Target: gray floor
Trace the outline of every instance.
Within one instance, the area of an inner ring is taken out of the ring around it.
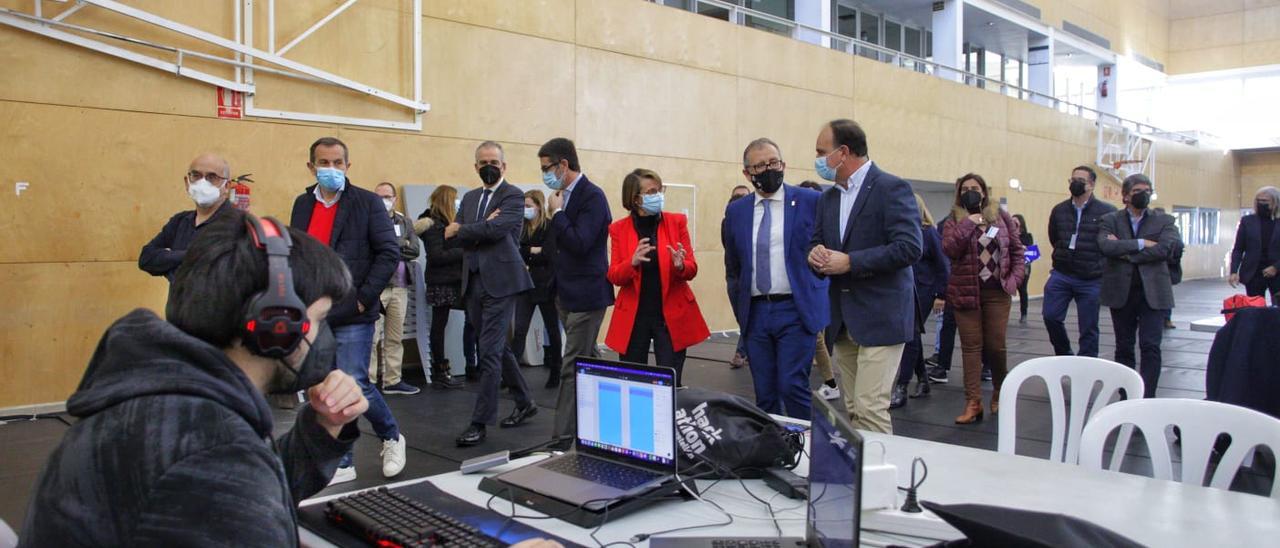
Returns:
[[[472,388],[454,391],[426,390],[415,396],[392,395],[387,397],[409,444],[408,465],[397,480],[455,470],[463,459],[496,451],[530,446],[549,437],[556,392],[541,388],[546,372],[539,367],[525,370],[542,411],[521,428],[489,430],[489,441],[480,447],[461,449],[454,446],[452,439],[466,427],[474,399]],[[1166,331],[1163,346],[1164,368],[1157,394],[1162,397],[1203,398],[1206,360],[1214,335],[1189,331],[1189,321],[1217,315],[1223,298],[1232,293],[1221,280],[1190,281],[1175,288],[1178,307],[1173,313],[1177,329]],[[42,465],[68,426],[57,419],[11,421],[0,425],[0,518],[19,529],[25,514],[26,501]],[[963,406],[957,353],[950,384],[935,385],[931,397],[911,400],[907,406],[894,412],[895,434],[954,444],[994,450],[997,444],[996,421],[990,418],[973,426],[958,426],[952,422]],[[752,387],[748,369],[731,370],[728,365],[737,339],[718,337],[690,349],[685,376],[687,384],[712,388],[751,397]],[[1045,457],[1049,451],[1049,424],[1047,403],[1031,388],[1018,408],[1020,419],[1018,454]],[[1027,324],[1018,323],[1016,305],[1008,330],[1010,365],[1053,353],[1039,315],[1039,300],[1032,300]],[[325,492],[339,492],[387,483],[381,474],[380,445],[365,422],[361,424],[364,434],[356,446],[358,480],[331,488]],[[1104,309],[1101,322],[1102,338],[1101,357],[1111,358],[1115,348],[1110,319]],[[1139,455],[1130,466],[1137,471],[1150,468]],[[409,381],[422,379],[419,370],[406,367]],[[277,416],[282,429],[290,422],[290,412]],[[1074,311],[1067,323],[1073,339],[1076,335]],[[925,342],[930,349],[934,338],[932,320]],[[504,401],[499,413],[510,413],[512,404]]]

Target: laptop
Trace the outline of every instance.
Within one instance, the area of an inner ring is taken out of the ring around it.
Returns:
[[[806,527],[806,537],[651,537],[650,548],[785,548],[796,547],[851,548],[859,546],[860,529],[863,440],[848,421],[843,411],[839,410],[815,392],[812,410]]]
[[[575,360],[577,425],[573,451],[495,476],[498,481],[574,505],[597,511],[612,502],[640,495],[671,480],[677,472],[677,445],[675,439],[675,369],[580,357]]]

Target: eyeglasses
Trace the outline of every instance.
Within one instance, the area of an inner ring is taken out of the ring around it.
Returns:
[[[194,182],[202,179],[206,179],[211,183],[215,185],[220,185],[229,179],[214,172],[203,173],[196,170],[192,170],[187,174],[188,182]]]
[[[482,167],[488,165],[488,166],[501,167],[501,160],[495,160],[481,161],[476,162],[476,167]]]
[[[766,170],[772,170],[776,171],[782,169],[785,164],[780,160],[774,159],[767,162],[763,162],[748,166],[747,167],[747,172],[754,175],[759,174]]]
[[[540,166],[541,172],[545,173],[555,168],[560,164],[560,160],[556,160],[544,166]]]

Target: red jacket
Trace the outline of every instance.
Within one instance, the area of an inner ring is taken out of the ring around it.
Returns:
[[[657,228],[657,240],[655,244],[661,278],[664,320],[669,328],[674,350],[678,352],[709,338],[710,334],[688,282],[696,276],[698,268],[688,230],[686,217],[680,214],[663,212]],[[611,260],[607,275],[608,280],[619,288],[605,342],[612,349],[622,354],[627,351],[635,320],[641,288],[641,268],[630,264],[639,240],[631,217],[627,216],[610,224]],[[678,242],[687,250],[683,270],[675,271],[667,245],[675,247]],[[561,288],[562,292],[573,288]]]
[[[979,308],[980,298],[980,247],[979,238],[983,235],[985,228],[981,229],[969,219],[963,210],[957,210],[945,223],[943,233],[943,251],[951,260],[951,271],[947,287],[947,302],[958,310],[970,310]],[[985,212],[986,219],[994,219],[988,224],[999,228],[996,238],[1000,248],[999,272],[1002,288],[1011,295],[1015,294],[1025,274],[1024,247],[1017,232],[1013,230],[1012,218],[1005,212],[997,208],[996,212]]]

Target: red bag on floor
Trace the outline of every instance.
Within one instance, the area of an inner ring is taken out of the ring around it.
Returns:
[[[1240,294],[1236,294],[1224,300],[1222,313],[1223,312],[1228,322],[1232,319],[1236,311],[1243,308],[1256,307],[1266,307],[1266,301],[1264,296],[1248,296]]]

